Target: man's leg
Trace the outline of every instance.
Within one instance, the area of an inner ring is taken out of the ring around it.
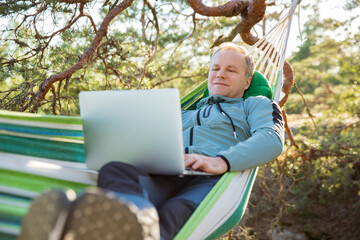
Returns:
[[[146,178],[150,176],[144,171],[128,164],[117,162],[111,162],[102,167],[99,172],[98,179],[98,190],[89,191],[82,195],[80,195],[74,204],[73,210],[68,219],[64,233],[65,239],[99,239],[103,238],[116,239],[159,239],[160,235],[158,215],[156,209],[152,203],[148,200],[146,191],[142,184],[141,179]]]
[[[137,196],[146,202],[150,202],[155,205],[159,215],[160,225],[160,232],[163,239],[172,239],[186,222],[196,208],[220,178],[220,176],[186,176],[182,177],[162,175],[151,175],[130,165],[122,163],[115,162],[104,166],[99,174],[98,183],[99,187],[119,193],[119,196],[124,195]],[[137,205],[140,203],[133,202]]]
[[[98,187],[115,193],[120,198],[124,198],[132,202],[140,209],[155,205],[156,209],[159,209],[165,201],[174,196],[177,192],[178,177],[174,176],[158,175],[150,175],[146,172],[131,165],[118,162],[113,162],[106,165],[100,170],[98,178]],[[176,221],[176,218],[172,219]]]
[[[160,222],[160,230],[162,238],[167,240],[169,239],[173,239],[174,237],[189,218],[194,211],[220,178],[220,176],[186,176],[182,178],[178,178],[177,183],[177,194],[164,203],[163,203],[162,207],[158,209],[158,211]]]

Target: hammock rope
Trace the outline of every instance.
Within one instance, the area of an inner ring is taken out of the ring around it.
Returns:
[[[301,0],[292,0],[292,4],[289,11],[287,13],[266,35],[252,46],[249,52],[256,60],[255,65],[255,69],[265,75],[273,89],[274,93],[273,95],[274,101],[279,102],[283,96],[281,92],[283,83],[283,68],[285,60],[288,41],[290,35],[290,31],[292,20],[293,14],[295,13],[296,7],[300,4]]]

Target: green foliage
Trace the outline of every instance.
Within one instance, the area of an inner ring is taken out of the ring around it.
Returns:
[[[290,94],[289,98],[286,104],[286,112],[289,114],[301,114],[306,112],[305,109],[305,102],[307,103],[311,103],[315,101],[314,96],[311,94],[307,94],[303,96],[300,96],[302,95],[295,93],[291,93],[293,94]]]
[[[296,140],[301,149],[293,149],[291,152],[280,164],[282,171],[273,171],[274,174],[280,174],[290,176],[295,183],[287,197],[291,206],[290,213],[299,214],[304,217],[311,216],[312,208],[313,204],[317,203],[326,204],[336,204],[351,199],[358,199],[351,203],[360,207],[360,200],[357,195],[360,188],[360,118],[359,112],[360,106],[359,95],[360,87],[356,85],[347,86],[341,85],[333,88],[333,93],[328,93],[326,88],[321,88],[316,91],[314,97],[315,101],[309,101],[308,103],[315,115],[316,127],[310,121],[298,129],[295,136]],[[311,157],[310,161],[303,160],[300,156],[311,153]],[[315,110],[317,105],[321,105],[321,112]],[[279,165],[272,164],[271,168],[278,169]],[[292,102],[293,98],[288,100]]]
[[[349,10],[356,9],[354,8],[359,7],[360,3],[359,0],[347,0],[345,5],[344,8],[344,9]]]
[[[355,33],[351,29],[351,20],[342,22],[332,19],[328,19],[320,20],[320,19],[315,7],[314,14],[305,25],[303,30],[305,41],[293,55],[289,60],[294,69],[295,76],[297,84],[303,93],[313,93],[319,86],[326,85],[331,88],[332,85],[347,84],[358,84],[360,75],[360,45],[358,40],[356,40]],[[341,32],[340,36],[335,32]]]
[[[16,0],[8,0],[5,2],[1,2],[0,5],[0,16],[7,16],[21,12],[25,11],[31,8],[32,2],[33,1],[27,0],[29,1],[25,0],[20,1]]]

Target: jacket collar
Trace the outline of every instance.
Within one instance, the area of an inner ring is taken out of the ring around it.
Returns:
[[[207,104],[211,105],[217,102],[237,103],[239,103],[243,101],[243,98],[230,98],[219,95],[214,95],[204,98],[197,104],[197,108],[199,108]]]

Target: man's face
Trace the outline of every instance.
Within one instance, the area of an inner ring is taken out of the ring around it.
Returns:
[[[226,50],[222,50],[215,54],[210,64],[210,67],[208,79],[208,87],[210,95],[220,95],[231,98],[239,98],[243,97],[244,92],[250,85],[251,81],[251,77],[245,79],[246,63],[245,57],[241,54],[233,50],[227,49]]]

